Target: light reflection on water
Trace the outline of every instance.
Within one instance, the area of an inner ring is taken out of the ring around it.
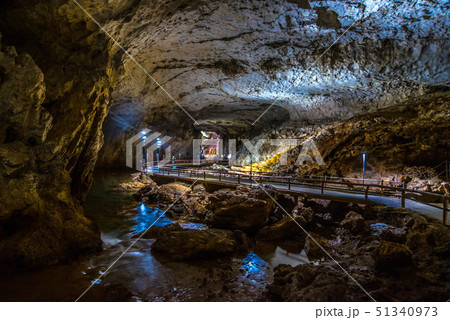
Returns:
[[[243,264],[242,269],[246,271],[245,275],[247,276],[251,275],[258,276],[262,276],[261,272],[265,272],[264,268],[267,267],[267,262],[266,262],[257,255],[255,253],[251,253],[247,255],[247,257],[242,260]]]
[[[133,234],[139,234],[143,232],[153,225],[159,227],[167,225],[173,223],[173,222],[164,216],[164,212],[158,208],[149,207],[142,203],[135,209],[138,213],[133,219],[135,224],[131,230]]]
[[[279,247],[277,247],[273,253],[272,255],[264,256],[265,260],[275,267],[281,264],[287,264],[293,266],[293,267],[302,264],[308,263],[310,262],[306,254],[306,250],[302,250],[300,254],[292,253],[289,252]]]
[[[244,301],[256,299],[265,289],[265,285],[271,281],[273,267],[282,263],[293,265],[306,262],[302,254],[291,254],[280,248],[272,247],[262,253],[257,251],[250,253],[245,257],[225,257],[181,262],[177,261],[167,262],[158,261],[151,253],[151,246],[155,240],[140,239],[99,281],[98,277],[134,242],[133,236],[144,231],[154,223],[157,227],[167,225],[174,222],[163,216],[162,210],[134,202],[131,196],[132,192],[111,190],[115,186],[129,178],[129,172],[122,176],[118,174],[96,177],[85,207],[86,214],[99,225],[103,242],[104,251],[69,265],[58,266],[26,275],[22,274],[7,276],[2,284],[9,290],[4,295],[3,300],[18,301],[72,301],[92,283],[96,284],[92,291],[100,284],[120,284],[132,294],[135,301],[162,301],[166,300],[207,301]],[[207,225],[181,221],[182,228],[199,229],[206,229]],[[222,289],[226,284],[228,288],[226,292]],[[176,294],[170,294],[176,288]]]

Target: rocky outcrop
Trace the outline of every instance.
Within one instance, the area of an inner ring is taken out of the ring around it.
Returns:
[[[50,84],[46,83],[44,73],[28,53],[17,53],[14,47],[0,46],[0,98],[2,105],[0,120],[3,129],[0,133],[0,186],[2,190],[0,197],[0,263],[8,263],[27,268],[31,268],[59,263],[83,253],[101,249],[101,243],[99,233],[91,221],[84,217],[80,202],[83,197],[90,177],[77,175],[75,171],[82,168],[87,172],[92,172],[94,159],[99,148],[100,137],[96,134],[106,113],[105,106],[95,99],[89,101],[98,108],[86,114],[84,119],[67,119],[66,127],[77,126],[76,132],[67,132],[64,137],[55,132],[61,129],[61,123],[57,123],[58,115],[44,103],[53,98],[48,93]],[[79,107],[89,108],[82,103],[88,98],[84,97],[79,102]],[[75,175],[78,180],[72,180]]]
[[[345,217],[345,219],[341,222],[341,226],[349,230],[354,234],[358,234],[362,232],[369,230],[369,226],[363,217],[357,213],[353,211],[350,211]]]
[[[132,181],[130,182],[122,183],[115,187],[114,190],[119,191],[141,191],[142,194],[143,194],[147,193],[143,189],[147,187],[145,190],[150,190],[157,189],[157,185],[148,175],[141,173],[134,173],[136,174],[132,174]],[[143,195],[138,195],[134,196],[139,199],[143,197]]]
[[[416,98],[411,98],[382,111],[370,112],[362,116],[356,116],[343,122],[304,124],[299,131],[298,124],[287,125],[283,128],[259,136],[259,138],[281,138],[298,139],[299,146],[287,151],[287,165],[280,165],[279,161],[264,168],[281,174],[298,175],[321,175],[362,178],[362,153],[366,151],[367,157],[365,178],[380,179],[382,176],[388,186],[390,181],[404,181],[408,188],[445,194],[445,185],[440,184],[445,177],[445,165],[446,155],[441,151],[450,149],[450,128],[447,120],[450,116],[450,93],[444,90],[443,92],[425,94]],[[295,165],[302,147],[300,143],[313,138],[326,164],[321,166],[316,163],[307,162],[301,165]],[[280,151],[265,145],[259,150],[263,160],[271,157]],[[436,171],[429,167],[438,166]],[[247,155],[244,151],[242,159]]]
[[[313,232],[309,232],[310,237],[309,235],[306,239],[305,250],[309,259],[313,261],[320,260],[324,258],[328,258],[327,253],[333,253],[333,249],[328,240],[324,237],[318,234]]]
[[[267,288],[266,296],[269,301],[288,301],[292,302],[299,301],[317,302],[324,301],[332,302],[359,301],[370,301],[370,298],[363,293],[351,280],[334,268],[327,266],[323,266],[317,267],[309,264],[293,267],[286,265],[280,265],[274,269],[274,282]]]
[[[134,198],[139,201],[153,204],[157,203],[170,204],[184,195],[190,192],[189,186],[182,184],[178,183],[174,183],[166,184],[159,186],[153,182],[144,187],[134,194]]]
[[[145,239],[159,239],[165,237],[166,233],[169,233],[173,231],[180,231],[184,229],[177,223],[172,223],[164,226],[153,226],[149,229],[147,230],[141,235],[140,236]]]
[[[313,221],[305,227],[310,236],[306,238],[305,250],[310,261],[316,262],[293,267],[285,265],[281,265],[274,269],[274,281],[267,289],[265,299],[272,301],[368,301],[372,300],[353,280],[357,281],[376,301],[421,301],[425,300],[446,301],[448,295],[449,285],[446,274],[450,265],[450,259],[447,257],[450,233],[448,229],[439,222],[429,219],[405,209],[382,207],[369,208],[372,212],[366,220],[371,226],[371,235],[366,233],[355,235],[337,223],[328,223],[326,228],[317,228],[318,218],[322,219],[321,213],[315,214]],[[332,256],[334,261],[329,258],[328,253]],[[337,266],[336,261],[345,271]],[[320,230],[320,234],[312,230]]]
[[[268,225],[259,230],[256,235],[256,239],[265,241],[269,241],[281,239],[290,238],[303,233],[300,227],[304,225],[304,219],[295,218],[287,216],[283,218],[274,224]]]
[[[386,270],[393,268],[397,268],[412,265],[412,253],[408,246],[401,244],[382,240],[380,242],[372,253],[372,256],[378,268]]]
[[[152,245],[152,253],[158,254],[174,260],[181,260],[193,258],[201,258],[215,256],[221,256],[228,255],[239,252],[240,244],[232,231],[215,229],[209,229],[207,230],[178,230],[166,232]]]
[[[208,220],[208,224],[215,228],[234,229],[253,232],[265,225],[268,221],[269,214],[273,206],[270,199],[267,199],[267,195],[254,189],[255,191],[248,193],[235,192],[228,190],[221,190],[214,193],[209,197],[209,204],[208,209],[212,211]]]

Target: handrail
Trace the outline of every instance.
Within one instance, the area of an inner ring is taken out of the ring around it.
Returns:
[[[218,176],[221,182],[225,176],[237,177],[237,183],[242,184],[243,180],[242,178],[248,177],[252,179],[259,179],[260,183],[267,182],[274,182],[288,185],[288,190],[291,190],[292,185],[308,185],[308,183],[321,188],[321,194],[323,195],[326,188],[330,189],[330,185],[335,185],[334,190],[354,191],[364,192],[365,198],[367,200],[370,193],[370,188],[374,189],[378,189],[382,191],[387,190],[395,193],[393,195],[400,195],[401,203],[401,207],[405,208],[405,202],[407,195],[413,193],[422,195],[426,195],[442,199],[443,207],[443,222],[446,226],[448,213],[448,196],[436,193],[405,188],[404,186],[399,187],[380,184],[356,183],[351,183],[352,188],[348,188],[349,183],[344,181],[343,182],[324,179],[299,178],[287,176],[256,175],[238,172],[232,172],[224,170],[185,169],[179,168],[174,169],[169,167],[162,167],[157,169],[163,176],[165,171],[169,175],[176,172],[176,176],[181,177],[181,173],[188,172],[191,179],[194,175],[198,177],[201,175],[205,181],[209,175]],[[335,186],[346,186],[347,188],[339,188]],[[353,187],[361,187],[360,189],[356,189]]]

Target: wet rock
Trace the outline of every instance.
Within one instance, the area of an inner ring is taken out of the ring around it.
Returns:
[[[163,237],[166,233],[169,233],[173,231],[180,231],[184,229],[177,223],[173,223],[163,226],[153,226],[144,233],[143,232],[142,238],[147,239],[159,239]]]
[[[131,175],[132,177],[132,181],[119,184],[118,186],[114,188],[114,190],[119,191],[138,191],[138,192],[142,189],[148,186],[147,192],[151,189],[157,189],[157,185],[148,175],[141,173],[136,173]]]
[[[221,190],[212,194],[209,198],[209,202],[208,209],[212,211],[207,223],[215,228],[236,229],[253,232],[265,225],[268,221],[269,214],[272,208],[272,204],[270,204],[265,200],[249,197],[249,194],[242,194],[227,190]],[[252,196],[266,198],[260,193],[252,193]]]
[[[147,203],[171,203],[178,199],[183,195],[187,195],[190,191],[188,186],[180,183],[175,183],[165,184],[158,187],[155,183],[151,183],[146,186],[133,195],[136,200]]]
[[[120,284],[111,284],[102,284],[98,285],[90,290],[82,297],[81,301],[86,302],[133,302],[133,295],[129,292],[127,288]]]
[[[235,251],[241,253],[246,252],[252,248],[254,247],[254,240],[244,232],[240,230],[236,230],[232,232],[235,238],[236,238],[237,244],[235,248]]]
[[[419,250],[419,249],[427,251],[432,248],[444,246],[450,242],[450,232],[447,227],[442,225],[438,223],[429,224],[418,224],[416,220],[416,224],[409,230],[408,230],[406,243],[410,248]]]
[[[308,237],[306,239],[305,248],[308,258],[313,261],[320,260],[328,257],[327,253],[332,254],[332,248],[329,241],[325,238],[318,234],[310,232]]]
[[[270,301],[308,301],[312,302],[327,301],[368,301],[369,298],[343,273],[329,266],[316,266],[309,264],[294,267],[283,265],[277,266],[274,270],[274,279],[272,284],[267,287],[266,298]]]
[[[345,228],[349,230],[354,234],[358,234],[367,230],[369,227],[367,223],[363,217],[357,213],[353,211],[351,211],[346,214],[345,218],[341,223],[340,225]]]
[[[155,186],[151,184],[146,186],[145,186],[135,193],[133,196],[135,200],[146,203],[153,203],[157,201],[157,192],[158,186]]]
[[[296,207],[296,203],[295,198],[289,195],[283,194],[279,194],[276,200],[277,201],[277,205],[275,206],[274,211],[270,214],[269,218],[271,223],[274,223],[280,220],[285,216],[286,216],[286,211],[288,214],[292,214],[293,209]]]
[[[259,200],[264,200],[273,205],[274,205],[274,199],[275,201],[278,197],[278,193],[274,187],[270,185],[267,184],[262,186],[256,186],[250,189],[248,196]]]
[[[178,201],[178,202],[174,204],[170,204],[169,208],[166,209],[165,213],[166,217],[171,218],[169,219],[177,220],[186,217],[188,214],[188,212],[186,208],[184,203],[180,201]]]
[[[304,226],[309,223],[312,222],[315,214],[314,210],[311,208],[302,206],[298,206],[293,210],[292,215],[302,226]]]
[[[331,213],[319,213],[315,215],[315,221],[320,224],[326,226],[333,226],[338,224],[334,221],[332,216]]]
[[[406,241],[407,231],[403,228],[398,228],[382,223],[377,223],[369,225],[373,234],[383,240],[400,243],[405,243]]]
[[[268,225],[259,230],[259,231],[256,235],[256,239],[265,241],[269,241],[279,239],[284,239],[292,237],[297,235],[300,233],[304,233],[300,227],[305,225],[305,220],[300,217],[293,218],[288,216],[280,220],[274,224]]]
[[[189,186],[179,183],[172,183],[168,184],[162,185],[158,188],[157,193],[158,197],[159,195],[159,200],[163,202],[172,202],[184,195],[189,193],[190,191]]]
[[[412,265],[412,253],[410,249],[407,245],[386,241],[382,240],[377,246],[374,251],[372,251],[371,255],[375,262],[378,268],[384,270],[388,270],[392,268],[397,268]]]
[[[156,240],[151,249],[153,254],[160,255],[175,260],[183,260],[191,258],[201,258],[215,256],[229,255],[233,253],[237,253],[240,248],[238,241],[232,231],[215,229],[201,230],[185,229],[185,230],[165,232],[162,237]]]

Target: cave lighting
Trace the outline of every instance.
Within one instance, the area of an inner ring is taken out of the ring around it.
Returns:
[[[366,154],[367,156],[366,152],[364,152],[362,153],[363,163],[363,176],[362,174],[363,184],[364,182],[365,175],[366,161]]]

